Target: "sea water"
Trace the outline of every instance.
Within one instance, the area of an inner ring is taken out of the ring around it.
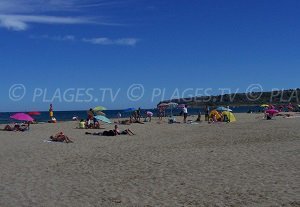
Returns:
[[[87,119],[87,111],[54,111],[54,116],[57,120],[58,121],[71,121],[73,117],[78,117],[78,119]],[[107,111],[103,111],[106,115],[107,118],[117,118],[118,113],[122,113],[121,114],[123,118],[127,118],[132,114],[128,112],[124,112],[124,110],[105,110]],[[242,106],[238,107],[231,108],[233,111],[233,113],[245,113],[249,111],[253,111],[257,112],[257,111],[261,110],[261,108],[256,106]],[[9,117],[17,112],[0,112],[0,124],[11,123],[16,121],[14,120]],[[49,112],[47,111],[43,111],[40,115],[36,116],[31,116],[38,122],[46,122],[50,119],[49,116]],[[189,115],[198,115],[200,111],[203,116],[204,114],[204,108],[188,108],[188,111]],[[180,109],[172,109],[174,110],[167,109],[166,112],[166,116],[170,116],[171,114],[175,115],[179,115],[182,110]],[[158,112],[157,109],[142,109],[142,113],[141,111],[142,116],[145,116],[146,112],[149,111],[153,112],[154,116],[157,116]],[[25,113],[27,112],[22,112]]]

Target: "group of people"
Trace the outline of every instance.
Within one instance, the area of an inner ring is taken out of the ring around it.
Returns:
[[[91,120],[92,119],[86,119],[88,120],[81,119],[79,123],[79,129],[101,129],[100,124],[101,123],[97,120],[92,123]]]
[[[159,121],[162,121],[163,119],[164,116],[165,118],[166,114],[166,107],[164,106],[160,106],[162,107],[158,107],[158,113]],[[182,114],[183,118],[183,123],[187,123],[188,111],[187,105],[184,105],[182,108],[182,110],[180,114],[180,117]],[[169,122],[170,123],[178,123],[180,122],[176,122],[174,119],[174,117],[170,117]]]
[[[30,122],[25,122],[27,123],[23,123],[21,124],[15,123],[14,126],[6,125],[3,130],[6,131],[22,131],[20,132],[28,131],[30,128]]]
[[[230,121],[227,115],[220,112],[216,112],[218,113],[218,115],[215,113],[210,115],[208,121],[208,123],[225,122],[230,122]]]
[[[143,117],[141,108],[137,108],[139,109],[134,111],[133,112],[130,117],[130,120],[134,123],[140,123],[142,118],[144,117],[144,122],[151,122],[153,114],[152,112],[146,111],[144,116]]]
[[[144,122],[151,122],[153,115],[153,113],[148,111],[147,112],[146,111],[144,116],[142,116],[142,112],[141,108],[138,108],[138,110],[134,110],[131,114],[129,118],[129,120],[121,120],[122,116],[122,114],[120,112],[117,114],[118,122],[114,122],[116,123],[124,125],[131,125],[129,124],[135,123],[144,124]],[[142,119],[142,118],[144,118],[143,122]]]
[[[95,111],[91,108],[92,109],[89,109],[88,113],[87,118],[86,120],[82,119],[80,120],[79,124],[79,128],[82,129],[98,129],[102,128],[100,126],[100,122],[96,119],[96,115],[97,115]]]

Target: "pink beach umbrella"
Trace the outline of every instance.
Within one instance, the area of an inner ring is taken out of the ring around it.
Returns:
[[[17,113],[11,116],[10,117],[10,118],[21,121],[31,121],[35,120],[29,115],[24,113]]]
[[[266,113],[272,116],[274,116],[274,115],[279,113],[279,111],[274,109],[270,109],[266,111]]]

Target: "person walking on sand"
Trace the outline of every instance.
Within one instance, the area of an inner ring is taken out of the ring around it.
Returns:
[[[188,112],[187,105],[184,105],[183,110],[182,109],[184,118],[183,122],[186,123],[187,121]]]

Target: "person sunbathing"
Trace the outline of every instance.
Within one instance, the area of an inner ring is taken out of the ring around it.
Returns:
[[[114,123],[116,123],[124,125],[129,125],[134,123],[141,124],[145,124],[143,122],[136,120],[131,117],[130,116],[130,120],[125,120],[117,122]]]
[[[131,136],[136,135],[129,129],[125,129],[127,130],[123,130],[120,134],[121,135],[127,135]]]
[[[73,141],[62,132],[58,133],[56,135],[50,136],[50,139],[55,142],[60,142],[73,143]]]
[[[24,124],[20,126],[19,124],[15,124],[12,128],[10,125],[6,125],[3,130],[6,131],[21,131],[23,132],[29,130],[29,124],[26,125]]]
[[[115,129],[113,130],[106,131],[95,133],[86,132],[85,134],[88,135],[103,136],[112,136],[123,135],[127,135],[131,136],[136,135],[129,129],[128,129],[121,131],[119,130],[118,125],[115,125]]]
[[[30,122],[26,122],[28,123],[23,124],[19,127],[19,131],[23,131],[22,132],[26,131],[30,129]]]
[[[11,127],[10,125],[6,125],[3,130],[6,131],[15,131],[15,127]]]
[[[145,124],[144,123],[138,120],[136,120],[131,123]]]
[[[22,131],[20,132],[28,131],[29,130],[29,126],[26,126],[24,125],[20,127],[19,128],[17,131]]]
[[[116,135],[129,135],[131,136],[136,135],[129,129],[128,129],[121,131],[119,130],[118,125],[115,125],[115,129],[113,130]]]
[[[118,121],[119,124],[126,125],[131,125],[132,122],[129,120],[121,120],[123,121]]]

